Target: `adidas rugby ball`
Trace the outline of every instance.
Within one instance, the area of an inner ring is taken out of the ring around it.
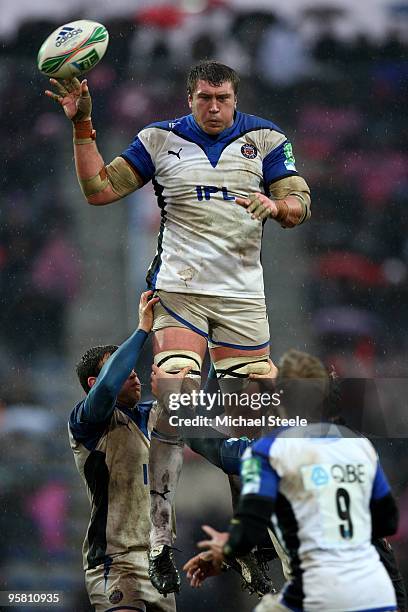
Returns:
[[[60,79],[69,79],[83,74],[91,69],[101,60],[105,53],[108,45],[109,37],[107,29],[102,24],[88,20],[79,20],[60,26],[43,43],[38,53],[37,64],[40,71],[47,76]]]

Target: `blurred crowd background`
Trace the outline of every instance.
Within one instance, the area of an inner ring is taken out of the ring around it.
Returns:
[[[374,3],[373,23],[355,20],[349,2],[309,2],[292,13],[280,11],[279,2],[251,3],[252,8],[224,0],[198,2],[144,5],[106,16],[93,10],[18,19],[7,31],[0,30],[0,135],[2,147],[0,238],[0,590],[56,590],[66,592],[65,611],[89,612],[81,567],[81,545],[89,515],[87,499],[68,446],[66,423],[70,410],[82,394],[74,374],[75,363],[90,345],[122,342],[137,323],[137,304],[147,267],[154,253],[160,215],[150,186],[114,206],[99,209],[87,206],[82,198],[73,169],[71,127],[59,108],[43,95],[48,80],[37,71],[35,59],[42,40],[62,22],[85,17],[103,20],[111,36],[106,58],[88,75],[98,145],[107,162],[122,152],[144,124],[187,114],[185,75],[191,65],[202,59],[217,59],[234,67],[242,77],[239,110],[269,118],[282,128],[293,143],[298,169],[312,187],[313,217],[307,225],[289,232],[268,221],[262,248],[274,361],[290,346],[315,352],[344,377],[396,379],[401,383],[407,375],[408,313],[408,144],[405,103],[408,91],[408,3]],[[180,562],[192,555],[203,521],[224,528],[230,512],[227,479],[190,453],[187,459],[178,498]],[[393,541],[404,575],[408,580],[408,441],[396,432],[395,423],[407,428],[406,393],[390,394],[395,403],[384,414],[377,444],[401,507],[401,527]],[[226,575],[221,586],[215,579],[199,593],[184,587],[178,610],[250,610],[256,601],[241,597],[238,580]],[[139,368],[148,398],[151,352],[148,346]],[[370,13],[370,0],[361,3]]]

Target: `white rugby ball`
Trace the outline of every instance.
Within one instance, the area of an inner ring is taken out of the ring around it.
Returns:
[[[107,49],[109,38],[108,32],[104,25],[90,20],[80,20],[61,25],[43,43],[38,53],[37,64],[40,71],[47,76],[60,79],[70,79],[75,76],[81,75],[93,68],[103,57]]]

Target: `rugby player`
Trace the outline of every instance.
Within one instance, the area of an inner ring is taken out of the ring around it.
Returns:
[[[58,92],[46,91],[46,95],[57,101],[73,124],[75,165],[80,186],[89,204],[98,206],[116,202],[152,179],[162,215],[157,251],[147,275],[148,286],[155,291],[161,301],[155,306],[154,341],[155,364],[171,373],[190,366],[191,389],[199,389],[202,362],[208,345],[218,375],[222,384],[231,379],[242,381],[251,372],[265,373],[268,369],[269,337],[260,254],[263,225],[269,217],[285,228],[295,227],[310,218],[310,191],[304,179],[297,172],[291,144],[279,127],[267,120],[239,112],[237,106],[239,78],[233,69],[214,61],[206,61],[192,68],[187,79],[188,104],[192,113],[181,118],[154,123],[141,130],[125,151],[106,165],[96,145],[96,135],[91,118],[91,99],[86,81],[50,81]],[[181,580],[176,569],[163,576],[160,567],[172,563],[171,509],[182,464],[182,444],[168,426],[166,406],[162,406],[151,446],[149,467],[151,488],[153,492],[150,573],[154,585],[163,593],[177,591]]]
[[[147,556],[150,528],[150,497],[148,483],[148,459],[150,440],[152,402],[140,403],[141,385],[134,368],[153,322],[153,307],[159,298],[148,299],[153,292],[142,293],[139,308],[139,327],[119,348],[112,345],[94,347],[85,352],[77,366],[77,376],[87,396],[74,407],[69,420],[69,437],[77,468],[85,483],[91,506],[91,516],[83,546],[83,558],[86,586],[90,601],[97,612],[106,612],[110,610],[136,610],[140,612],[175,612],[174,595],[164,598],[153,587],[149,578]]]
[[[284,417],[301,414],[310,420],[307,428],[286,428],[260,439],[245,451],[242,461],[241,474],[244,483],[240,503],[227,533],[220,533],[207,526],[203,528],[211,538],[198,545],[210,551],[204,557],[199,555],[190,560],[185,566],[192,585],[199,586],[207,576],[217,574],[223,561],[252,549],[264,536],[265,528],[272,525],[290,558],[291,577],[277,598],[266,594],[255,612],[297,610],[342,612],[355,611],[386,611],[397,610],[395,594],[391,581],[370,540],[395,533],[398,521],[398,510],[374,449],[369,441],[342,426],[321,422],[322,406],[327,396],[328,384],[327,374],[319,360],[307,354],[291,350],[284,355],[280,365],[277,383],[284,395]],[[304,382],[314,379],[312,387]]]

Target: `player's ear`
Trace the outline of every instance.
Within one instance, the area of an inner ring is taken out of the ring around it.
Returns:
[[[192,97],[189,93],[188,98],[188,104],[190,109],[192,109]]]
[[[237,103],[238,99],[237,101],[237,96],[235,96],[234,106],[235,110],[237,107]]]
[[[90,389],[92,388],[95,383],[97,379],[97,378],[93,376],[89,376],[87,380],[87,383]]]

